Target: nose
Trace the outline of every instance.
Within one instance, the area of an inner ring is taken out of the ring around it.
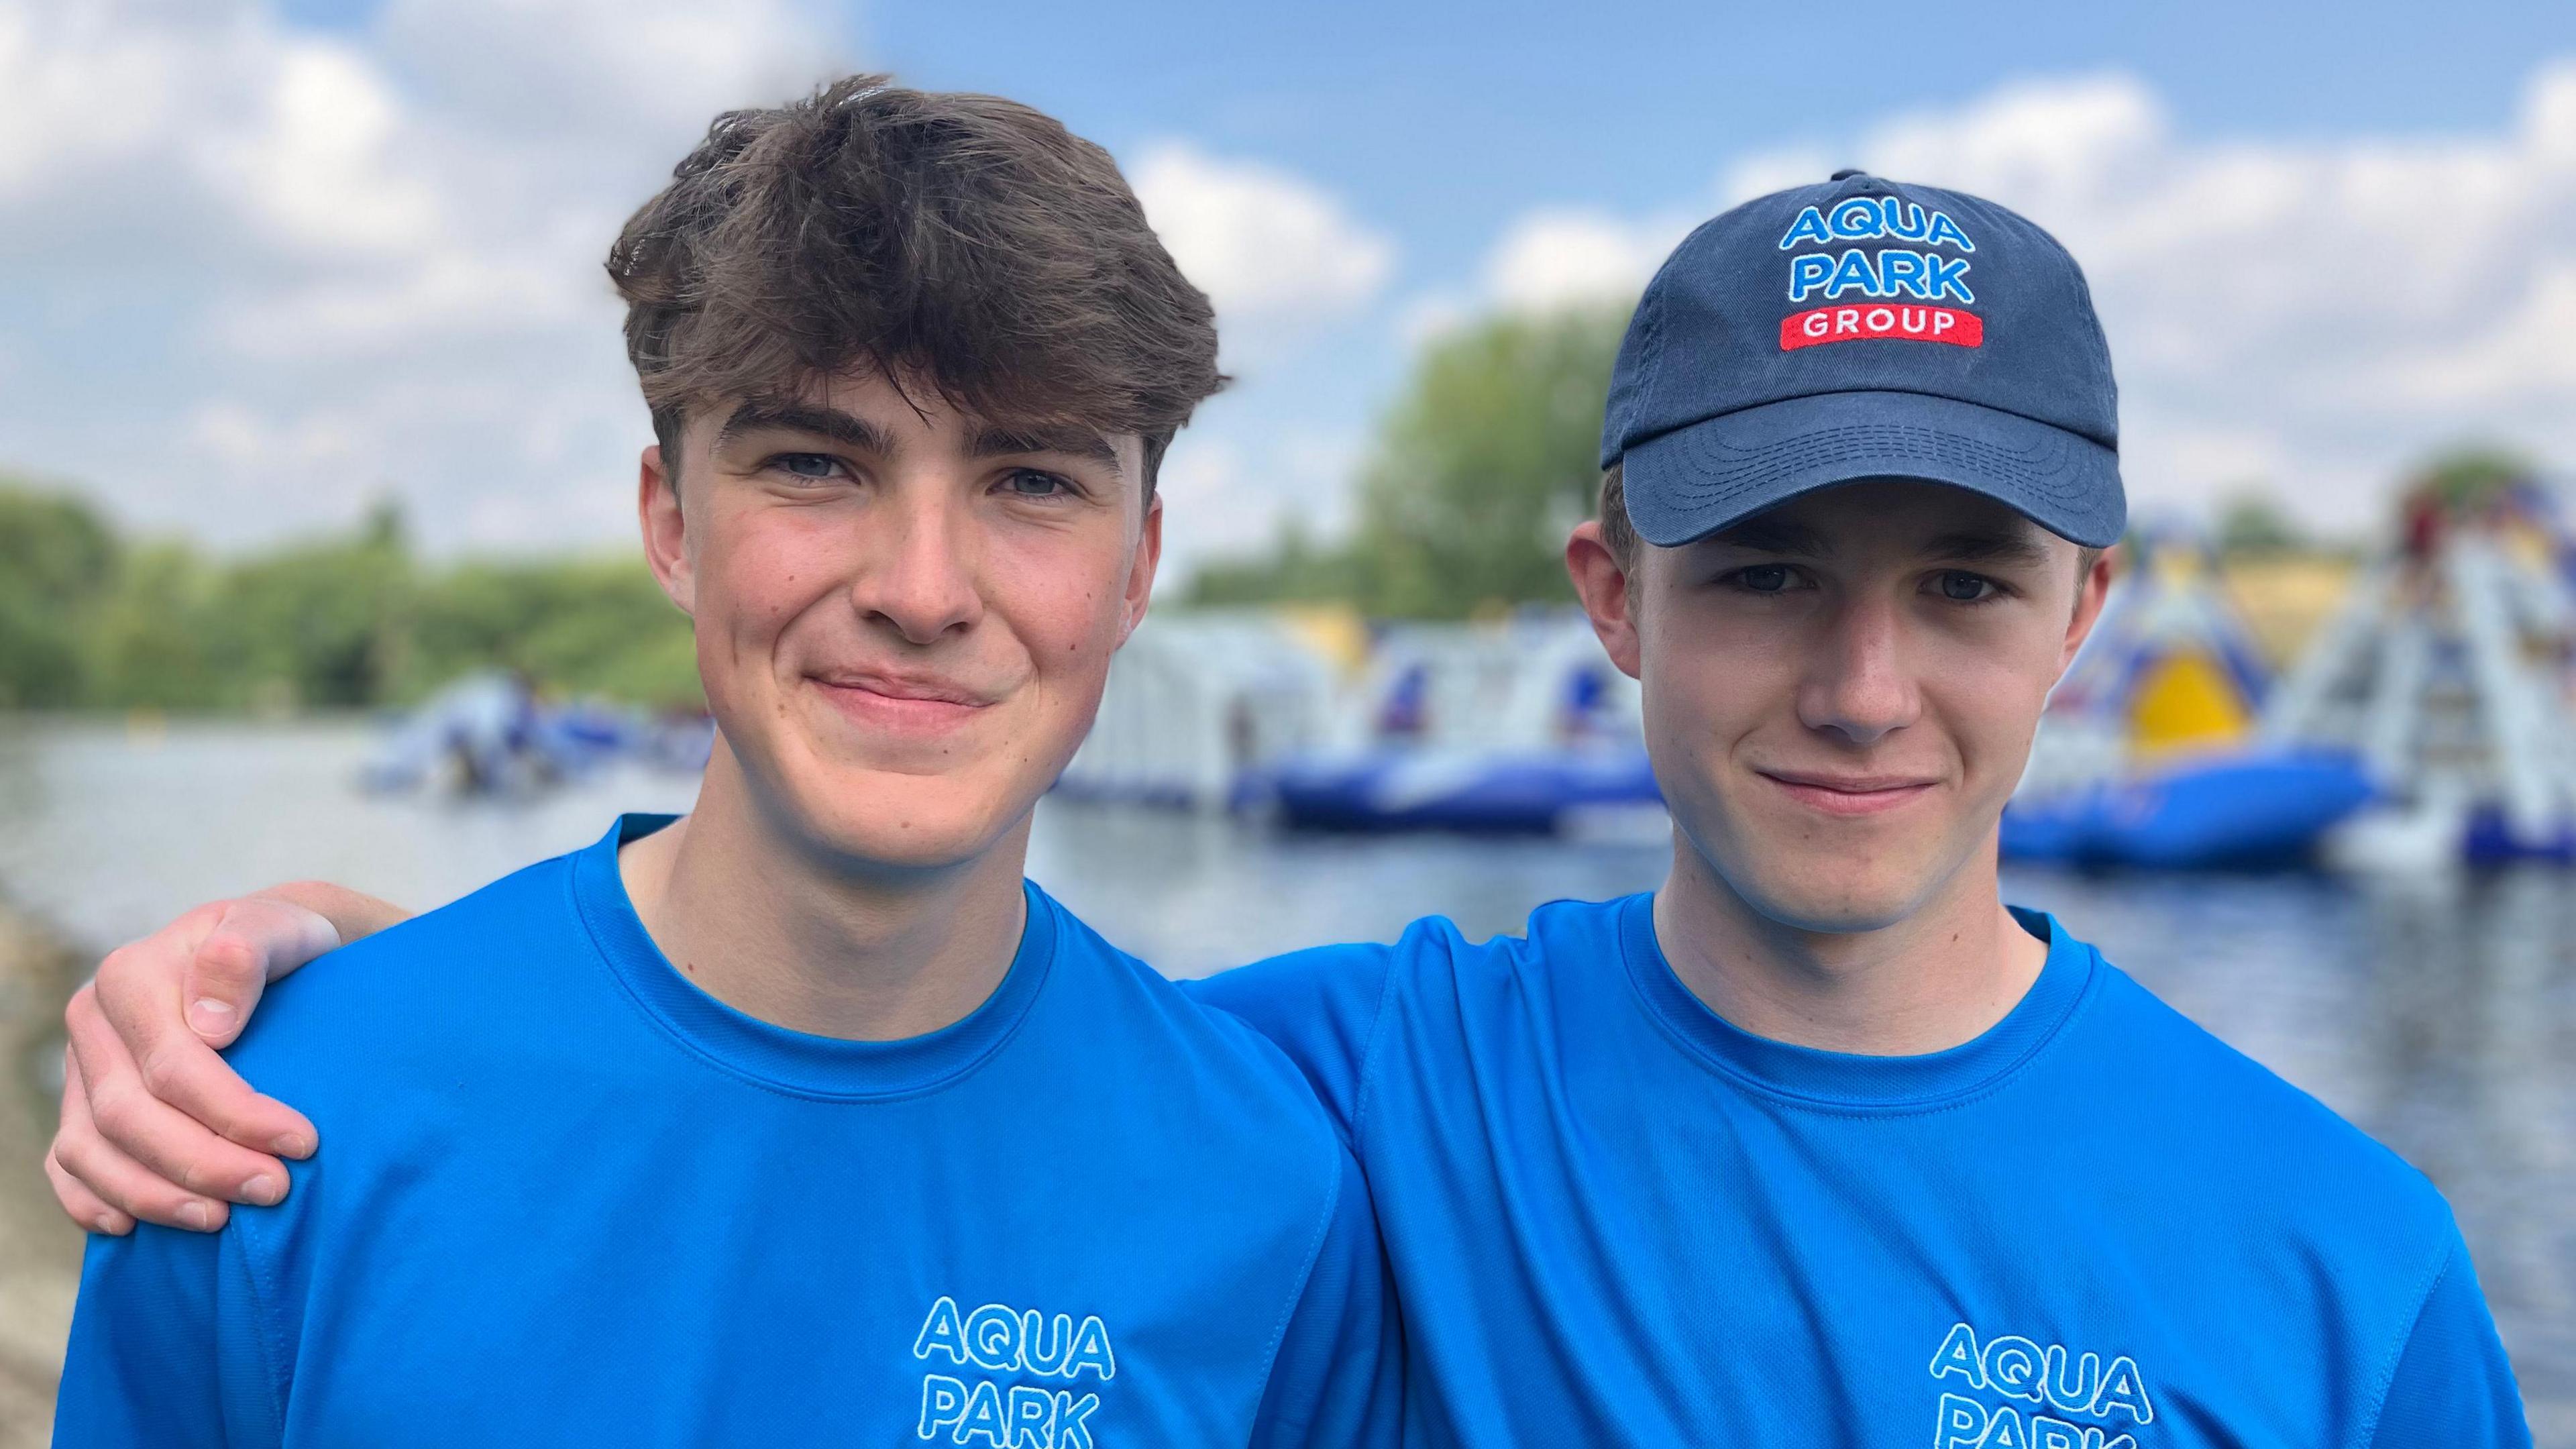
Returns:
[[[938,489],[899,490],[897,505],[875,513],[866,523],[876,541],[851,589],[852,601],[866,621],[889,629],[910,644],[928,646],[948,634],[971,628],[981,617],[982,607],[971,531]]]
[[[1852,745],[1867,746],[1915,721],[1921,710],[1921,694],[1907,667],[1902,610],[1895,601],[1883,598],[1849,598],[1825,617],[1823,630],[1813,642],[1798,696],[1799,717],[1808,728],[1839,736]]]

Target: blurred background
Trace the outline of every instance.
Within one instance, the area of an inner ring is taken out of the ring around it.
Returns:
[[[631,537],[634,454],[649,438],[599,264],[610,236],[713,116],[859,67],[1031,101],[1117,153],[1183,268],[1217,301],[1234,385],[1182,437],[1165,468],[1169,549],[1158,611],[1120,662],[1096,735],[1041,814],[1031,873],[1119,941],[1180,975],[1444,911],[1478,934],[1513,928],[1538,901],[1651,887],[1664,828],[1637,748],[1634,695],[1569,616],[1557,545],[1589,507],[1607,362],[1643,278],[1690,225],[1734,201],[1850,166],[1986,194],[2050,227],[2087,267],[2118,364],[2134,533],[2115,609],[2054,704],[2005,833],[2010,898],[2052,910],[2186,1012],[2385,1140],[2444,1188],[2464,1223],[2544,1445],[2576,1444],[2576,616],[2567,473],[2576,463],[2576,11],[2562,5],[2233,4],[1500,7],[820,4],[791,0],[0,0],[0,1066],[0,1445],[42,1442],[80,1248],[37,1174],[59,1073],[59,1004],[102,950],[203,899],[321,874],[424,908],[595,836],[617,809],[685,809],[707,737],[685,628],[646,576]]]

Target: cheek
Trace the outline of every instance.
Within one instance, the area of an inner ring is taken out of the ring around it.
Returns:
[[[1697,754],[1722,751],[1761,728],[1766,720],[1794,711],[1798,666],[1795,643],[1777,631],[1755,633],[1721,616],[1668,613],[1641,630],[1642,693],[1647,725],[1663,744]]]
[[[1972,765],[2005,771],[2015,778],[2054,678],[2055,653],[2051,647],[2016,641],[1965,643],[1938,651],[1921,677],[1924,696],[1944,721],[1962,756]]]
[[[1118,539],[1105,543],[1076,536],[1024,540],[997,552],[987,591],[994,611],[1007,621],[1041,674],[1103,672],[1118,643],[1126,609],[1123,590],[1127,552]]]
[[[1753,617],[1721,607],[1689,607],[1697,600],[1686,600],[1681,608],[1662,607],[1641,626],[1641,658],[1650,679],[1661,674],[1675,696],[1710,718],[1753,718],[1775,705],[1787,706],[1805,666],[1812,641],[1798,619]]]
[[[717,520],[697,558],[701,624],[733,637],[754,639],[775,637],[822,598],[835,592],[850,566],[846,528],[831,528],[823,518],[763,509]]]

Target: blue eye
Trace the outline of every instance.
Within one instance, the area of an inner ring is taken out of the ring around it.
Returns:
[[[1017,497],[1047,497],[1070,491],[1066,480],[1057,475],[1034,469],[1014,469],[1005,477],[1005,486]]]
[[[1737,582],[1748,591],[1763,594],[1783,592],[1790,581],[1790,571],[1785,565],[1753,565],[1737,572]]]
[[[1994,587],[1991,581],[1981,576],[1960,571],[1949,571],[1940,575],[1939,588],[1944,598],[1958,602],[1977,602],[1986,598]]]
[[[809,453],[780,454],[773,464],[794,477],[814,481],[822,481],[833,477],[840,467],[838,461],[828,455]]]

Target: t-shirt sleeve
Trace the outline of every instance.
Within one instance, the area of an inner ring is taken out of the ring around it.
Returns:
[[[2531,1440],[2514,1376],[2465,1247],[2454,1231],[2447,1261],[2422,1305],[2386,1394],[2373,1444],[2381,1449],[2437,1444],[2465,1449],[2529,1449]]]
[[[54,1443],[57,1449],[125,1446],[183,1449],[187,1446],[264,1446],[279,1443],[280,1386],[270,1367],[240,1228],[208,1236],[142,1224],[130,1236],[90,1238],[57,1400]]]
[[[1391,1278],[1363,1178],[1346,1152],[1332,1217],[1304,1288],[1285,1325],[1251,1441],[1252,1449],[1303,1449],[1307,1446],[1364,1449],[1398,1445],[1402,1438],[1403,1343]]]
[[[1363,1072],[1397,948],[1371,944],[1320,947],[1281,956],[1180,985],[1200,1002],[1238,1017],[1281,1047],[1300,1069],[1348,1135],[1353,1133]]]

